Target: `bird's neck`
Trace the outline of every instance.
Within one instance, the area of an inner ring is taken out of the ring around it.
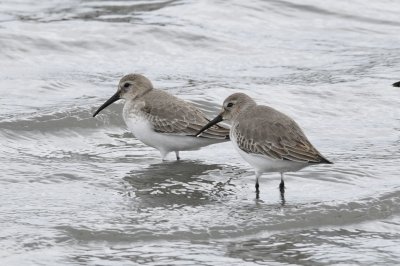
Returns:
[[[251,103],[247,104],[245,104],[238,109],[237,111],[232,114],[232,121],[236,121],[239,117],[249,110],[250,110],[256,107],[258,105]]]
[[[145,102],[143,98],[139,97],[137,98],[130,99],[125,101],[123,109],[123,116],[125,119],[128,118],[132,116],[136,116],[140,114],[145,105]]]

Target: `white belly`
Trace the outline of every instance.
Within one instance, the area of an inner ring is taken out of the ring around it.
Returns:
[[[196,150],[204,146],[220,142],[222,141],[220,140],[193,137],[175,134],[171,134],[159,133],[154,131],[150,122],[142,117],[135,116],[131,116],[128,118],[124,118],[128,128],[135,136],[138,139],[145,144],[149,146],[153,147],[157,149],[163,154],[175,151]]]
[[[285,160],[275,159],[270,158],[264,155],[246,153],[246,152],[240,149],[236,141],[237,140],[233,138],[233,134],[230,135],[234,147],[245,161],[247,161],[256,171],[261,173],[266,172],[286,172],[297,171],[309,165],[305,163],[294,162]]]

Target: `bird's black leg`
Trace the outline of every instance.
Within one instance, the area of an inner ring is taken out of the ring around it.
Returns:
[[[284,180],[283,173],[281,173],[281,181],[279,187],[280,191],[281,201],[282,206],[284,206],[286,201],[285,200],[285,189]]]
[[[285,193],[285,189],[284,182],[285,181],[281,180],[279,187],[281,194],[284,194]]]
[[[177,161],[178,160],[179,161],[180,160],[179,151],[175,151]]]
[[[285,192],[284,177],[282,172],[281,174],[281,181],[279,187],[281,194],[284,194]]]
[[[259,187],[259,178],[261,175],[260,173],[256,172],[256,182],[255,186],[256,190],[256,197],[258,200],[259,196],[259,192],[260,194]]]

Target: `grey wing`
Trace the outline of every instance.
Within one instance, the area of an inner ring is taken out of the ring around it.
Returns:
[[[239,148],[248,153],[253,153],[267,156],[276,159],[281,159],[299,162],[310,163],[331,163],[326,159],[314,148],[296,122],[285,115],[279,112],[279,119],[273,116],[269,117],[254,117],[251,119],[241,119],[241,124],[236,125],[234,130],[237,141]]]
[[[153,126],[154,130],[160,133],[185,135],[189,136],[193,136],[209,121],[199,109],[187,102],[168,94],[161,94],[156,98],[151,101],[147,101],[142,110]],[[227,139],[229,136],[229,129],[217,125],[211,128],[206,133],[201,137],[219,139]]]

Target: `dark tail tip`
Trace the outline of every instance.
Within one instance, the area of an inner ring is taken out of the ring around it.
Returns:
[[[322,156],[320,163],[329,164],[333,164],[333,162],[332,162],[327,159],[323,157]]]
[[[394,87],[400,87],[400,81],[396,82],[391,85]]]

